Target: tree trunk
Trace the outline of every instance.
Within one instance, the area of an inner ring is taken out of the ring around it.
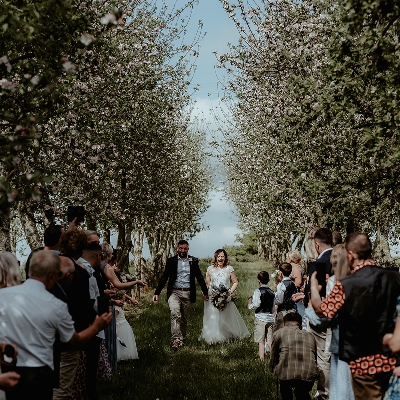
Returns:
[[[380,227],[378,227],[372,255],[373,259],[382,267],[388,267],[392,266],[393,262],[392,257],[390,253],[390,248],[388,240],[388,236],[387,232],[382,231]]]
[[[104,233],[105,235],[104,239],[109,245],[111,241],[111,230],[109,229],[105,229]]]
[[[150,281],[149,284],[152,287],[159,279],[165,267],[163,263],[164,254],[168,252],[167,245],[168,247],[168,233],[160,230],[151,232],[146,232],[146,235],[149,246],[150,253],[151,257],[148,263],[148,269],[151,275],[149,278]]]
[[[143,230],[139,229],[137,229],[133,234],[134,241],[133,242],[133,253],[134,261],[135,273],[138,278],[139,279],[143,279],[142,277],[143,271],[141,270],[142,262],[143,243],[144,239],[144,234]]]
[[[267,261],[268,259],[267,251],[267,247],[265,242],[266,238],[264,236],[260,236],[258,240],[258,257],[260,260],[264,260]]]
[[[132,225],[130,224],[120,223],[118,226],[118,236],[117,249],[118,265],[121,270],[121,272],[124,271],[128,272],[129,266],[129,254],[132,248],[133,244],[131,239]]]
[[[347,222],[346,229],[346,235],[350,235],[348,234],[355,232],[354,220],[352,219],[351,219]]]
[[[96,231],[96,223],[94,219],[86,215],[85,217],[86,221],[87,229],[92,231]]]
[[[34,214],[33,208],[25,202],[20,202],[18,205],[18,212],[19,216],[25,235],[27,241],[32,251],[36,248],[41,247],[43,243],[43,236],[39,232]]]
[[[11,251],[11,223],[10,218],[8,215],[4,215],[0,214],[0,251]]]
[[[24,236],[23,230],[20,221],[18,217],[18,215],[14,215],[13,211],[11,211],[10,216],[10,241],[11,251],[15,256],[17,253],[17,246],[18,240]]]
[[[147,280],[146,262],[142,257],[144,234],[143,230],[138,229],[133,232],[133,250],[132,252],[134,259],[135,276],[141,280]],[[140,300],[140,291],[141,287],[138,285],[136,285],[135,290],[135,297]]]

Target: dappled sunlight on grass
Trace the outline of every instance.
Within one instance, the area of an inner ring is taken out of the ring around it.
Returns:
[[[211,400],[230,399],[244,400],[279,399],[274,381],[268,367],[268,356],[263,364],[258,358],[258,348],[252,337],[242,340],[236,340],[210,345],[198,340],[202,328],[203,306],[200,291],[198,295],[198,301],[192,306],[189,317],[187,345],[177,352],[172,352],[170,348],[170,316],[164,289],[157,305],[151,302],[152,292],[143,295],[139,309],[128,314],[128,319],[132,326],[135,336],[139,353],[139,359],[121,363],[111,379],[98,382],[101,399],[166,400],[170,399]],[[237,306],[247,326],[252,334],[254,313],[247,309],[247,296],[251,295],[257,285],[256,275],[262,269],[266,269],[266,263],[256,262],[254,263],[233,263],[239,282]]]

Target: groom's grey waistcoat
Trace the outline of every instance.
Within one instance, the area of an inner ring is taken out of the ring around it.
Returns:
[[[168,280],[167,291],[167,301],[170,296],[174,285],[177,278],[178,262],[178,257],[176,254],[175,256],[168,258],[166,263],[166,267],[160,280],[155,292],[155,295],[159,295],[164,287]],[[208,295],[207,287],[201,271],[199,267],[199,263],[198,259],[188,255],[190,265],[190,300],[193,304],[196,300],[196,291],[195,278],[198,282],[204,295]]]

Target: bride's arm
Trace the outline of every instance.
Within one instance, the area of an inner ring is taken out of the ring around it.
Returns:
[[[206,273],[206,284],[207,288],[209,288],[211,280],[211,277],[208,271]]]
[[[233,293],[236,289],[238,285],[238,281],[234,271],[232,273],[231,271],[230,278],[232,282],[232,285],[230,289],[230,292]]]

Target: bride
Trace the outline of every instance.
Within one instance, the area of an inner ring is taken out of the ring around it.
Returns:
[[[228,256],[224,249],[218,249],[214,255],[213,265],[208,267],[206,275],[206,282],[209,294],[209,301],[204,301],[204,307],[203,328],[199,340],[204,340],[208,343],[214,343],[236,338],[240,339],[251,336],[236,306],[233,301],[229,301],[231,296],[238,286],[238,281],[233,268],[229,264]],[[228,303],[224,304],[219,303],[216,296],[221,290],[226,292]],[[232,285],[229,290],[230,282],[232,281]]]

